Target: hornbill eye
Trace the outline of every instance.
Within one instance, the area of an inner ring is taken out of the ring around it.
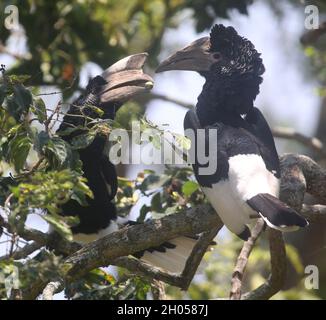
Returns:
[[[220,60],[222,59],[222,54],[219,52],[217,52],[213,54],[213,58],[219,61]]]

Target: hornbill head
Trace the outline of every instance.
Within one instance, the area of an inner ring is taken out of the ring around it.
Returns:
[[[250,99],[254,100],[259,91],[259,86],[262,81],[262,75],[265,70],[260,54],[256,50],[251,42],[245,38],[240,36],[233,27],[226,27],[220,24],[215,24],[212,29],[209,37],[203,37],[193,42],[189,45],[173,54],[165,60],[161,62],[156,71],[157,73],[172,70],[185,70],[196,71],[206,78],[207,88],[219,90],[219,94],[229,97],[236,94],[239,96],[239,91],[245,91],[246,95],[251,97]]]
[[[153,79],[142,70],[143,67],[148,55],[147,53],[139,53],[124,58],[115,63],[104,71],[101,75],[95,77],[89,82],[86,88],[86,92],[77,99],[73,104],[74,106],[91,105],[101,108],[104,112],[104,117],[113,119],[116,111],[121,106],[127,101],[137,95],[149,91],[153,86]]]
[[[124,103],[125,102],[136,95],[152,89],[153,85],[153,79],[148,75],[144,73],[142,69],[148,56],[146,52],[137,54],[131,55],[120,60],[104,71],[101,76],[105,81],[99,93],[100,97],[100,103],[105,105],[114,102]]]
[[[156,70],[157,73],[172,70],[183,70],[196,71],[204,76],[208,76],[210,72],[226,76],[236,74],[254,73],[261,76],[265,70],[260,55],[255,49],[252,43],[248,40],[240,36],[233,27],[228,27],[216,24],[212,29],[209,37],[203,37],[193,42],[189,45],[173,54],[161,63]]]

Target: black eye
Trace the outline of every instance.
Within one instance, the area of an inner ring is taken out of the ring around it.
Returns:
[[[217,60],[220,60],[222,57],[221,53],[218,52],[213,54],[213,58]]]

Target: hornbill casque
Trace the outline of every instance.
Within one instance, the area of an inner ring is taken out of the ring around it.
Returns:
[[[78,150],[83,170],[87,183],[93,194],[94,198],[87,198],[87,206],[83,206],[76,201],[71,199],[61,207],[61,216],[75,216],[79,217],[79,223],[71,228],[75,242],[86,243],[98,239],[118,230],[117,215],[114,199],[117,191],[118,183],[115,166],[110,162],[105,150],[107,139],[105,135],[98,134],[88,147]],[[102,119],[114,119],[117,110],[128,100],[139,94],[143,94],[153,87],[153,79],[148,75],[144,73],[142,69],[147,58],[147,53],[140,53],[122,59],[91,80],[86,87],[85,93],[72,103],[60,126],[57,131],[59,133],[72,126],[84,125],[85,117],[93,119],[99,118],[99,114],[93,110],[95,106],[103,111]],[[181,272],[196,240],[188,237],[180,237],[164,243],[157,247],[138,252],[134,256],[171,272]],[[76,136],[85,133],[81,130],[62,136],[68,143]],[[135,224],[129,221],[125,224]]]
[[[262,82],[262,75],[265,70],[261,57],[249,40],[240,36],[233,27],[228,27],[218,24],[212,27],[209,37],[203,37],[193,42],[188,46],[174,53],[160,64],[155,72],[161,72],[171,70],[186,70],[195,71],[202,75],[206,80],[197,102],[195,110],[189,110],[186,114],[184,121],[184,128],[193,130],[204,129],[204,143],[206,150],[209,144],[209,139],[214,139],[213,150],[208,150],[209,154],[215,157],[217,168],[212,174],[204,175],[199,172],[208,164],[201,164],[196,153],[200,146],[197,136],[191,135],[192,147],[196,155],[193,161],[193,167],[196,178],[206,196],[228,229],[244,240],[249,239],[251,232],[247,225],[253,217],[262,217],[269,227],[283,231],[291,231],[307,226],[308,222],[295,211],[278,199],[280,180],[280,164],[273,137],[270,128],[263,115],[254,105],[254,101],[259,92],[259,87]]]

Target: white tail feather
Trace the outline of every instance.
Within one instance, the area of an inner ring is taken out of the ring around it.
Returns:
[[[156,251],[152,252],[145,252],[141,259],[142,260],[154,266],[173,273],[181,273],[185,266],[186,261],[190,254],[197,240],[186,237],[179,237],[168,241],[176,246],[176,247],[172,249],[168,249],[164,252],[160,252]]]

